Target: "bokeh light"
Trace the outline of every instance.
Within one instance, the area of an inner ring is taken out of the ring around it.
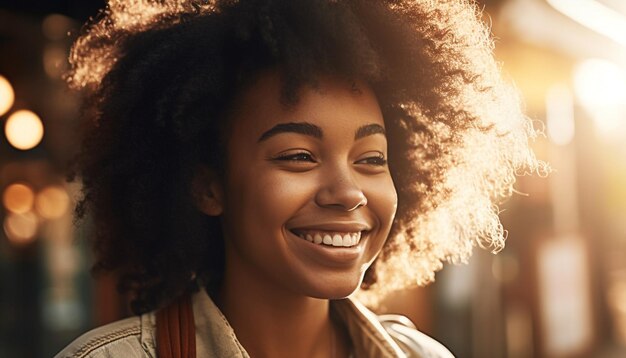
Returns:
[[[51,14],[46,16],[42,23],[42,31],[45,36],[49,39],[54,41],[61,40],[67,37],[69,32],[73,25],[73,20],[63,15],[59,14]]]
[[[43,137],[44,129],[41,119],[33,112],[26,110],[20,110],[12,114],[7,121],[5,125],[5,134],[10,144],[14,147],[21,150],[27,150],[32,148],[39,144]]]
[[[25,184],[19,183],[15,183],[6,187],[3,193],[3,197],[2,197],[4,206],[8,211],[19,214],[23,214],[29,212],[32,208],[35,196],[32,188]]]
[[[575,69],[574,78],[574,82],[576,94],[580,102],[591,117],[595,124],[600,134],[607,138],[613,138],[623,136],[625,131],[623,117],[626,112],[626,72],[623,68],[612,62],[601,59],[589,59],[580,63]]]
[[[15,98],[13,89],[9,81],[4,77],[0,75],[0,116],[4,115],[12,106]]]
[[[44,69],[47,75],[52,78],[61,78],[63,73],[67,70],[68,65],[67,58],[68,54],[66,49],[64,47],[57,45],[49,45],[44,49],[43,60]]]
[[[6,216],[3,225],[5,233],[8,239],[15,244],[26,244],[33,241],[37,232],[38,224],[37,216],[31,212],[21,214],[11,213]]]
[[[42,218],[49,219],[56,219],[62,217],[68,210],[70,200],[68,194],[62,187],[55,186],[51,186],[45,188],[38,193],[35,200],[35,207],[37,212]]]
[[[597,107],[607,105],[613,105],[626,102],[626,72],[623,68],[612,62],[602,59],[589,59],[582,62],[575,67],[574,80],[577,95],[583,104],[587,107]]]

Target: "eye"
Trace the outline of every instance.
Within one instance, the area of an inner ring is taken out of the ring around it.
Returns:
[[[384,166],[388,163],[383,154],[383,153],[378,152],[374,154],[376,155],[369,156],[365,158],[359,160],[354,163],[359,164],[366,164],[374,166]]]
[[[291,153],[281,154],[278,156],[274,158],[274,160],[292,162],[309,162],[314,163],[316,162],[312,155],[310,153],[306,152],[298,152],[296,153]]]

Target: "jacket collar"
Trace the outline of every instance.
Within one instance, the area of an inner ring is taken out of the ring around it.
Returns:
[[[376,315],[353,298],[337,300],[331,300],[330,306],[337,316],[346,327],[353,343],[356,357],[406,357],[406,356],[377,320]],[[204,289],[192,296],[196,333],[196,351],[198,357],[226,357],[249,358],[248,354],[238,340],[233,329],[217,306],[216,306]]]

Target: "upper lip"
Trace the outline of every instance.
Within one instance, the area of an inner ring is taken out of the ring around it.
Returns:
[[[319,223],[308,225],[290,227],[289,230],[293,231],[304,230],[334,231],[335,232],[354,232],[369,231],[371,227],[367,224],[358,222],[329,222],[325,223]]]

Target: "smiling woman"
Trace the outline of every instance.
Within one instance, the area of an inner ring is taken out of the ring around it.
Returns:
[[[412,328],[405,318],[386,323],[358,302],[357,297],[373,305],[389,291],[429,282],[443,262],[467,259],[474,245],[501,249],[504,239],[495,203],[511,194],[516,172],[543,168],[528,148],[528,138],[534,134],[510,90],[503,84],[491,54],[491,43],[473,5],[463,0],[429,1],[333,0],[148,1],[112,1],[98,19],[90,23],[72,50],[69,84],[86,92],[87,132],[75,166],[85,194],[77,209],[78,218],[92,214],[96,227],[93,243],[98,258],[94,269],[118,271],[121,289],[132,293],[132,309],[139,315],[85,334],[62,352],[59,357],[159,356],[256,357],[354,357],[451,356],[445,348]]]
[[[229,164],[222,191],[207,196],[224,200],[219,203],[210,203],[211,207],[224,206],[221,213],[224,231],[226,272],[224,283],[228,283],[221,292],[219,301],[227,304],[247,295],[243,291],[262,281],[257,290],[267,290],[266,297],[277,296],[272,303],[287,295],[333,299],[346,297],[358,289],[366,270],[380,251],[389,233],[397,204],[397,196],[386,160],[387,142],[384,133],[384,122],[376,97],[367,84],[359,83],[357,92],[348,81],[325,79],[318,84],[318,89],[303,88],[297,105],[287,108],[280,103],[280,80],[276,72],[262,77],[237,100],[239,110],[233,115],[227,151]]]

